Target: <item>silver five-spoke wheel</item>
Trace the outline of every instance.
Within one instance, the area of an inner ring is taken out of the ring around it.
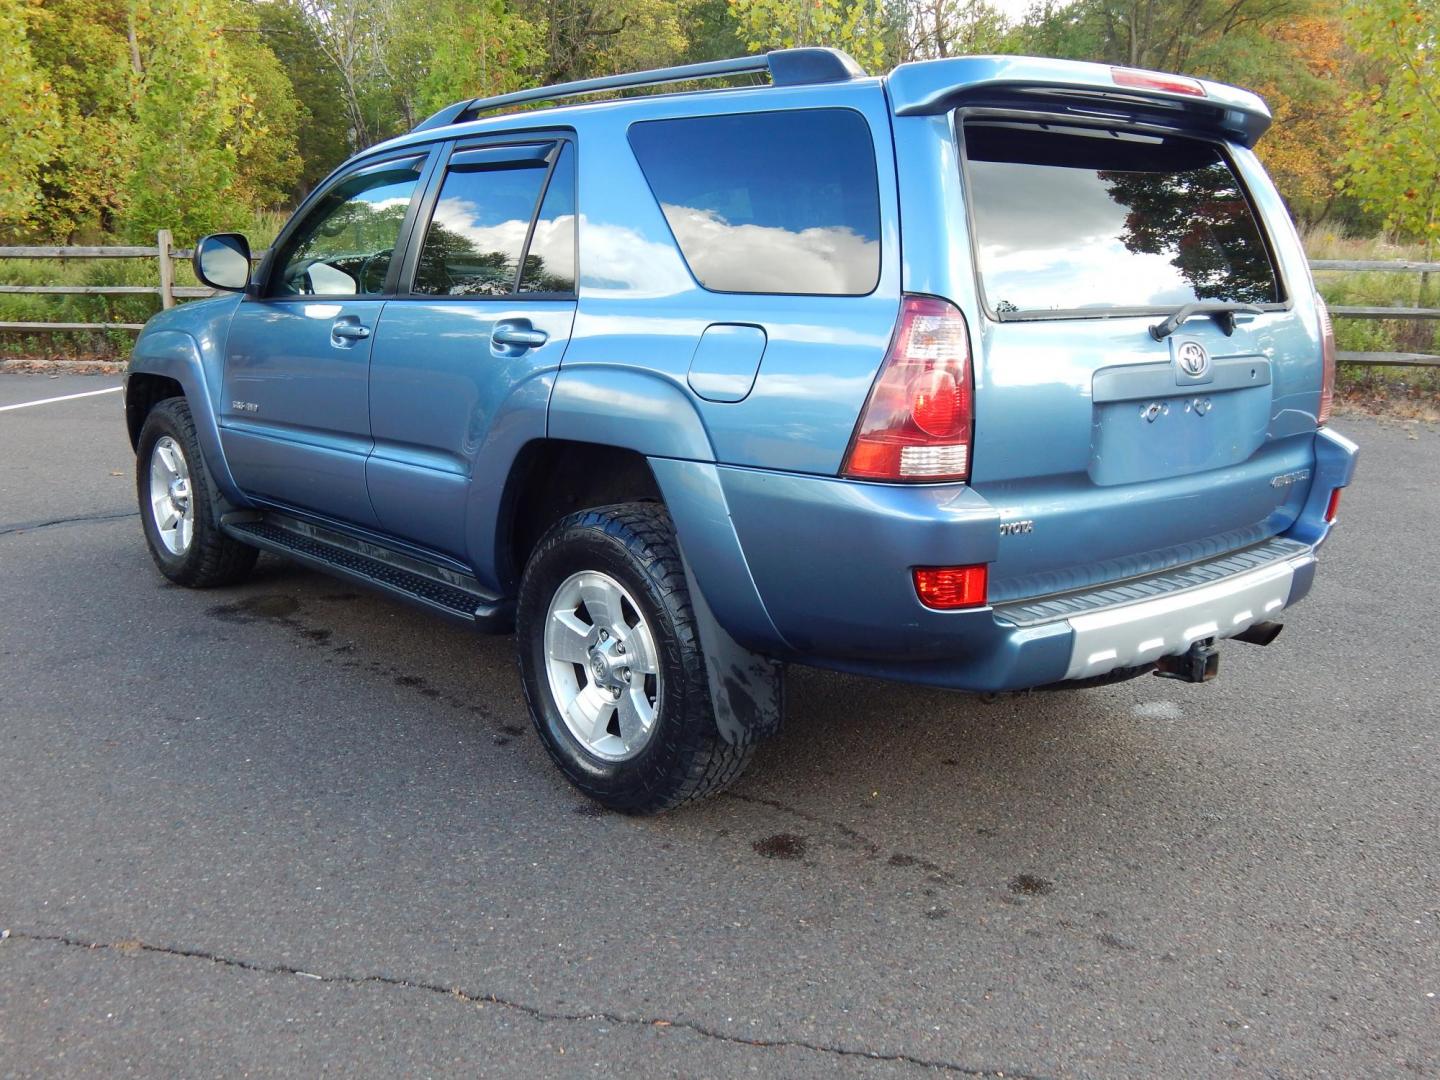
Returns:
[[[167,435],[157,440],[151,453],[149,495],[153,520],[161,542],[172,555],[183,555],[188,549],[193,538],[195,517],[189,468],[183,450],[176,440]]]
[[[653,634],[633,599],[615,579],[598,571],[581,571],[562,582],[550,602],[545,623],[544,644],[549,688],[571,734],[590,754],[607,761],[624,761],[641,752],[655,728],[661,692],[659,663]]]

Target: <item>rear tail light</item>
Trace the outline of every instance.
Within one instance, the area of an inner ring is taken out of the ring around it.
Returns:
[[[1337,517],[1343,488],[1337,488],[1332,491],[1323,520],[1328,524],[1334,523]]]
[[[1321,396],[1317,419],[1319,425],[1325,425],[1331,417],[1336,377],[1336,348],[1332,322],[1325,302],[1317,296],[1316,300],[1319,313],[1322,341],[1322,379]]]
[[[919,567],[912,569],[917,596],[926,607],[942,610],[984,606],[987,602],[988,573],[986,564],[957,567]]]
[[[862,412],[842,467],[842,474],[853,478],[898,481],[951,481],[968,479],[973,429],[973,391],[968,328],[962,313],[949,303],[932,297],[910,296],[904,297],[898,323],[883,365]]]
[[[1139,89],[1157,90],[1193,96],[1206,97],[1207,93],[1204,87],[1199,81],[1183,77],[1121,67],[1111,67],[1112,80],[1116,85]]]

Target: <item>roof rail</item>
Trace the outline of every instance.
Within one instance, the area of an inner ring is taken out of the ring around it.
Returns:
[[[763,54],[595,78],[518,91],[487,98],[466,99],[443,108],[413,128],[418,131],[457,123],[497,109],[613,90],[643,87],[745,74],[769,73],[772,85],[788,86],[840,82],[866,77],[866,71],[845,52],[830,48],[807,47],[776,50]]]

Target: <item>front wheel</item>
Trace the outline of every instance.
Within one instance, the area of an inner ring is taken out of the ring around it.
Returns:
[[[517,609],[517,642],[523,686],[534,723],[549,753],[570,781],[590,798],[624,813],[656,813],[717,792],[740,775],[752,752],[724,741],[716,724],[705,666],[685,578],[668,513],[659,504],[633,503],[586,510],[562,519],[546,533],[525,567]]]
[[[168,579],[186,587],[201,588],[232,584],[244,579],[253,567],[259,552],[222,532],[216,519],[213,483],[206,469],[189,406],[183,398],[169,398],[156,405],[146,417],[137,446],[137,495],[146,538],[154,563]]]

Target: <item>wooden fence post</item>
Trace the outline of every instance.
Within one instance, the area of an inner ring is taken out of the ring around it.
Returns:
[[[159,270],[159,292],[163,309],[169,309],[175,306],[174,287],[174,267],[171,253],[173,242],[172,233],[167,229],[160,229],[157,233],[157,239]]]

